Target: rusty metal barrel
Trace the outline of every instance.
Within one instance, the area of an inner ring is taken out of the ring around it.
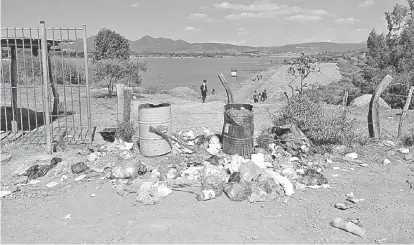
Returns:
[[[169,143],[164,139],[160,136],[156,134],[149,131],[150,126],[157,129],[162,132],[170,136],[172,135],[172,120],[171,105],[167,103],[163,103],[158,105],[148,104],[143,104],[138,107],[139,138],[139,145],[140,151],[143,156],[152,157],[163,155],[168,153],[172,150]]]
[[[223,139],[223,152],[231,155],[236,154],[242,156],[246,156],[250,157],[250,155],[254,150],[254,127],[253,106],[249,104],[228,104],[224,106],[224,122],[222,135]]]

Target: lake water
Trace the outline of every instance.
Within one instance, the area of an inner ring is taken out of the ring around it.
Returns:
[[[275,65],[280,66],[280,64],[274,64],[275,61],[281,64],[282,58],[201,58],[147,58],[148,62],[148,70],[143,76],[143,85],[151,83],[161,84],[163,89],[171,89],[177,87],[187,87],[192,88],[193,84],[195,90],[199,93],[199,87],[203,80],[207,80],[208,89],[210,94],[213,87],[219,93],[224,92],[224,88],[219,80],[218,76],[221,72],[232,87],[259,73],[259,70],[263,70]],[[236,79],[230,76],[230,72],[232,68],[249,69],[253,71],[238,71]]]

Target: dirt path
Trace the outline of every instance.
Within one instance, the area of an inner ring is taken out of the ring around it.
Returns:
[[[145,207],[140,204],[133,206],[135,195],[118,196],[108,181],[95,177],[88,178],[81,182],[74,182],[72,176],[65,182],[52,189],[43,186],[51,180],[41,179],[41,183],[2,199],[2,210],[1,243],[8,243],[373,243],[377,240],[387,238],[386,243],[413,243],[414,237],[411,227],[414,227],[414,192],[404,180],[414,177],[413,164],[402,161],[397,153],[388,166],[377,164],[381,157],[363,159],[368,167],[360,167],[356,164],[344,163],[334,163],[323,171],[333,189],[308,189],[304,192],[297,192],[290,198],[282,197],[276,202],[251,204],[247,202],[231,202],[226,196],[205,202],[198,202],[193,194],[179,191],[175,191],[158,205]],[[363,239],[329,226],[329,223],[334,217],[351,218],[361,217],[367,232]],[[364,201],[352,209],[343,211],[333,208],[335,203],[344,201],[344,195],[351,191]],[[72,219],[61,219],[70,213]],[[385,151],[390,149],[381,148],[376,150]],[[339,167],[343,170],[334,170],[333,167]],[[331,176],[339,173],[338,177]],[[96,196],[90,197],[93,192]]]

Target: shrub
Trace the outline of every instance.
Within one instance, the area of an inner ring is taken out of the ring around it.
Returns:
[[[279,114],[274,116],[274,124],[277,125],[292,123],[296,124],[302,131],[305,135],[317,145],[323,145],[344,144],[348,145],[357,140],[359,140],[359,135],[354,132],[354,121],[349,119],[347,116],[348,111],[344,110],[326,111],[322,108],[322,104],[313,102],[306,96],[296,96],[291,98],[290,102],[283,108]]]
[[[126,142],[132,142],[132,139],[137,130],[133,123],[134,122],[119,122],[117,126],[116,134],[116,138],[120,139]]]
[[[144,87],[144,89],[142,93],[147,94],[154,94],[161,93],[162,89],[162,85],[160,84],[146,84]]]
[[[402,137],[402,142],[405,146],[409,147],[410,146],[414,146],[414,128],[411,128],[409,133],[406,135]]]

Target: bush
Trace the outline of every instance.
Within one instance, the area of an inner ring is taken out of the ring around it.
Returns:
[[[144,89],[142,93],[147,94],[155,94],[160,93],[164,90],[162,90],[162,85],[160,84],[146,84],[144,87]]]
[[[123,140],[125,142],[132,142],[132,139],[137,130],[133,123],[131,122],[120,122],[119,124],[118,122],[116,133],[116,138]]]
[[[317,145],[326,145],[343,144],[348,145],[355,141],[360,139],[358,134],[354,133],[354,121],[347,118],[348,111],[344,110],[326,111],[322,108],[322,104],[313,102],[306,96],[296,96],[291,98],[290,102],[283,108],[279,114],[274,116],[274,125],[281,125],[291,123],[293,123],[299,127],[305,135]]]
[[[410,146],[414,146],[414,128],[411,128],[409,133],[406,135],[402,137],[402,142],[405,146],[410,147]]]

